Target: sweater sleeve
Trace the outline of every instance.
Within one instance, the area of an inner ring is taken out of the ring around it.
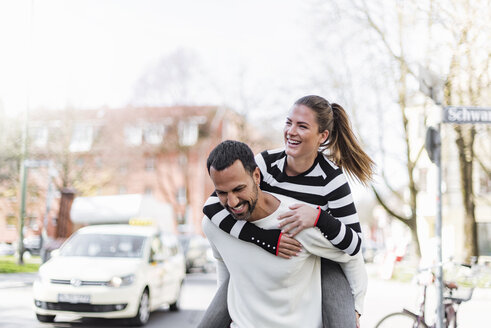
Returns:
[[[223,231],[241,240],[252,243],[262,248],[272,254],[277,256],[277,247],[280,239],[281,231],[280,229],[263,229],[249,222],[242,220],[238,221],[221,205],[215,192],[208,199],[203,207],[203,211],[206,217],[210,219],[212,223],[218,227]]]
[[[362,240],[361,228],[358,216],[349,185],[344,174],[340,173],[330,184],[336,186],[327,196],[327,210],[321,209],[315,226],[319,228],[324,236],[336,247],[342,250],[351,256],[358,254],[361,248]]]

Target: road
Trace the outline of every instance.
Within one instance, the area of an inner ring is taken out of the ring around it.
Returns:
[[[32,301],[31,286],[0,288],[0,328],[7,328],[78,327],[82,328],[125,327],[121,321],[113,320],[96,320],[88,322],[82,322],[78,317],[59,317],[54,324],[42,324],[37,321],[31,307]],[[212,298],[216,289],[215,274],[197,274],[189,274],[186,279],[183,291],[181,311],[177,312],[170,312],[165,308],[152,313],[147,328],[165,327],[176,328],[192,328],[196,327],[202,315]],[[418,287],[414,284],[383,280],[377,277],[375,266],[368,265],[369,277],[368,291],[365,300],[364,313],[361,318],[361,328],[373,328],[380,318],[391,312],[400,310],[404,307],[414,309],[418,299]],[[478,327],[487,319],[487,315],[491,306],[491,288],[476,290],[471,301],[462,305],[459,312],[459,327],[464,328]],[[428,299],[436,299],[433,293],[429,291]],[[431,316],[431,310],[427,313]]]
[[[57,316],[54,324],[43,324],[38,322],[31,306],[32,302],[32,286],[28,285],[0,289],[0,327],[5,328],[22,328],[75,327],[79,328],[86,327],[96,328],[109,327],[125,327],[124,323],[120,320],[104,320],[98,319],[83,321],[78,317],[74,316]],[[150,328],[164,327],[195,328],[213,296],[216,289],[216,274],[201,274],[200,273],[187,275],[185,282],[181,302],[181,310],[177,312],[171,312],[164,308],[157,310],[151,314],[149,322],[145,327]]]

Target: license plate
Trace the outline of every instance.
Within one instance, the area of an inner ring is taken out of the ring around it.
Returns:
[[[75,303],[73,304],[80,303],[90,303],[90,295],[82,294],[58,294],[58,302],[62,302]]]

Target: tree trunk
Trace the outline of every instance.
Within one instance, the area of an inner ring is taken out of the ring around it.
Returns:
[[[460,181],[462,196],[464,211],[464,220],[463,224],[464,238],[464,261],[470,263],[470,257],[478,255],[477,232],[477,227],[475,213],[475,200],[473,186],[473,165],[474,149],[473,149],[475,134],[476,132],[474,127],[467,128],[459,125],[454,128],[457,134],[456,142],[459,156]]]

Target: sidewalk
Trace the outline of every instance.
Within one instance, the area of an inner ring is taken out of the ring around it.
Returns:
[[[37,272],[32,273],[4,273],[0,274],[0,289],[9,288],[21,287],[25,286],[32,285],[34,281],[37,277]]]
[[[420,287],[414,283],[407,283],[381,279],[377,273],[377,267],[372,264],[367,264],[369,275],[368,289],[365,301],[364,313],[361,318],[361,328],[373,328],[379,320],[389,313],[400,311],[405,308],[416,312],[420,293]],[[487,318],[487,314],[491,308],[491,288],[479,288],[474,290],[473,298],[468,302],[462,304],[459,309],[458,316],[459,328],[469,328],[480,327]],[[432,322],[434,315],[434,306],[436,302],[436,296],[434,290],[429,289],[427,296],[427,321]]]

